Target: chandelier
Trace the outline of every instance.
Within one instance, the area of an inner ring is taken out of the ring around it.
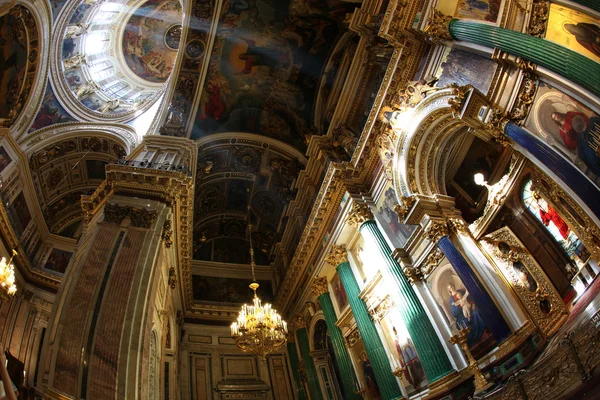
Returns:
[[[249,286],[253,291],[254,295],[252,305],[243,304],[238,315],[237,322],[231,323],[231,335],[235,340],[237,345],[243,352],[257,355],[263,361],[266,355],[278,349],[285,344],[287,337],[287,324],[269,303],[262,305],[261,301],[256,292],[259,286],[256,280],[254,270],[255,265],[254,258],[254,251],[252,246],[251,233],[250,236],[250,256],[253,281]],[[249,234],[252,226],[248,224]]]
[[[15,282],[15,278],[14,267],[11,263],[15,255],[19,254],[13,248],[12,255],[7,263],[4,256],[0,261],[0,299],[7,300],[16,293],[17,289]]]

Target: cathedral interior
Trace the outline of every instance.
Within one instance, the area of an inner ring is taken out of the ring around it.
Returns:
[[[8,373],[20,399],[282,400],[501,399],[514,400],[600,398],[600,311],[600,47],[600,2],[593,0],[13,0],[0,3],[0,258],[0,341],[6,352]]]

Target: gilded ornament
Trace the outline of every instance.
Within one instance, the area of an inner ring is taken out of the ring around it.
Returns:
[[[169,287],[174,290],[176,288],[177,278],[176,272],[174,267],[170,267],[169,271],[168,282]]]
[[[361,337],[359,332],[358,329],[355,329],[349,333],[345,338],[348,347],[351,347],[359,341]]]
[[[148,211],[145,209],[137,209],[130,206],[121,206],[109,203],[104,206],[104,222],[114,223],[120,225],[124,219],[129,217],[131,220],[132,227],[150,228],[155,219],[157,214],[156,211]]]
[[[171,220],[167,219],[164,223],[162,232],[161,237],[164,242],[165,242],[165,246],[166,248],[170,248],[172,246],[173,242],[172,235],[173,235],[172,224]]]
[[[399,220],[403,221],[406,216],[416,202],[416,197],[413,195],[411,195],[407,197],[404,196],[399,200],[402,201],[394,206],[394,210],[398,216]]]
[[[319,296],[323,294],[328,293],[328,282],[326,277],[315,277],[312,282],[311,285],[311,291],[317,296]]]
[[[505,147],[510,146],[510,139],[506,136],[505,131],[505,127],[509,120],[504,110],[498,107],[495,107],[490,110],[490,115],[487,123],[486,124],[486,128],[491,134],[495,142],[500,144]]]
[[[421,273],[424,275],[428,275],[437,267],[444,257],[443,253],[440,248],[435,247],[435,248],[428,256],[421,267]]]
[[[340,264],[348,261],[347,252],[345,245],[332,245],[330,252],[325,256],[325,262],[337,267]]]
[[[408,279],[409,283],[413,283],[422,282],[424,279],[424,275],[421,269],[413,267],[407,267],[403,269],[403,272],[407,279]]]
[[[444,221],[431,221],[425,232],[426,237],[431,241],[436,243],[444,236],[448,236],[449,232],[448,228],[448,224]]]
[[[531,18],[527,33],[532,36],[539,37],[544,37],[548,21],[549,13],[549,1],[545,0],[534,0],[532,5],[531,12]]]
[[[462,109],[465,101],[467,93],[473,89],[473,86],[469,84],[467,85],[459,86],[455,84],[448,85],[452,88],[452,95],[455,96],[448,99],[448,103],[452,112],[453,116],[457,117],[456,116],[460,115]]]
[[[358,227],[366,221],[373,220],[374,216],[369,206],[364,203],[354,202],[353,206],[346,220],[349,225]]]
[[[303,315],[297,315],[293,317],[293,318],[290,322],[289,332],[294,332],[300,329],[305,328],[306,328],[306,321]]]
[[[373,304],[368,311],[371,318],[375,322],[379,321],[386,316],[389,311],[396,305],[389,294],[382,299],[376,299],[376,301],[372,302]]]
[[[422,31],[433,41],[450,41],[454,39],[450,34],[449,25],[453,18],[442,13],[434,8],[432,8],[432,14],[428,22],[428,25]]]

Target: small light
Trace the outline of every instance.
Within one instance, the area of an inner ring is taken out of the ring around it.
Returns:
[[[486,182],[482,173],[478,173],[474,174],[474,181],[477,185],[482,186],[486,186]]]

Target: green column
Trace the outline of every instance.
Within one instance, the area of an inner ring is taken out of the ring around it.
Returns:
[[[319,383],[315,366],[312,358],[310,355],[310,351],[307,331],[306,328],[301,328],[296,331],[296,336],[306,371],[307,378],[310,394],[312,400],[321,400],[323,399]]]
[[[299,371],[299,362],[296,347],[294,342],[288,342],[287,345],[288,355],[290,362],[292,370],[293,377],[296,384],[298,390],[297,395],[297,400],[307,400],[306,394],[304,390],[304,387],[301,381]]]
[[[594,94],[600,97],[600,80],[592,77],[600,77],[600,64],[566,47],[544,39],[531,36],[524,33],[494,26],[475,22],[468,22],[456,19],[452,19],[449,24],[449,33],[455,39],[474,43],[488,47],[497,48],[505,52],[522,58],[552,71],[580,85]]]
[[[431,322],[426,312],[414,290],[403,273],[399,264],[391,255],[391,250],[373,219],[361,224],[359,229],[365,240],[366,244],[371,245],[373,249],[377,250],[382,257],[384,264],[380,268],[383,278],[397,288],[396,297],[401,315],[416,349],[430,384],[454,371],[454,370]]]
[[[337,318],[329,292],[327,292],[320,295],[318,299],[324,314],[325,320],[330,336],[336,360],[340,370],[340,378],[342,382],[344,394],[344,399],[353,400],[359,400],[363,398],[354,392],[357,380],[350,357],[345,346],[344,339],[341,331],[336,324]]]
[[[341,263],[336,267],[357,325],[358,330],[362,338],[365,349],[368,356],[383,400],[389,400],[402,398],[402,394],[400,388],[396,379],[392,373],[392,369],[387,356],[387,352],[378,334],[376,327],[369,314],[366,305],[359,297],[360,289],[352,272],[349,263],[346,261]]]

